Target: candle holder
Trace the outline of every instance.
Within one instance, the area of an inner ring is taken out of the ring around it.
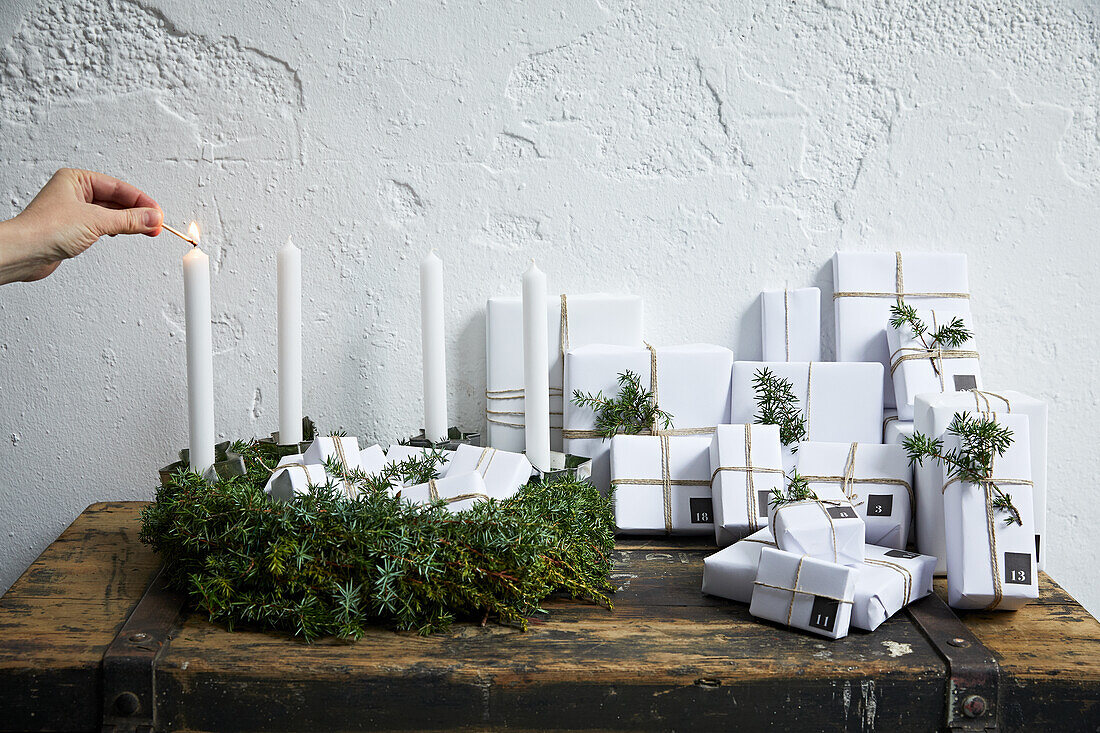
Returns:
[[[453,426],[448,429],[446,440],[436,443],[427,438],[423,428],[418,435],[401,441],[400,444],[413,447],[455,450],[460,445],[481,446],[481,432],[465,432]]]
[[[204,475],[210,481],[219,479],[245,475],[246,467],[242,457],[228,449],[230,444],[227,440],[214,445],[215,462]],[[158,470],[160,480],[162,485],[167,485],[170,481],[173,474],[182,469],[187,469],[190,464],[188,447],[179,451],[180,459]]]
[[[316,426],[310,417],[306,416],[302,418],[302,442],[285,444],[281,442],[279,431],[273,431],[269,437],[262,438],[257,441],[261,446],[266,456],[277,460],[287,455],[292,455],[303,453],[311,442],[316,438]]]
[[[590,481],[592,473],[592,459],[565,453],[550,451],[550,468],[546,471],[541,471],[536,466],[535,471],[537,475],[535,480],[541,483],[552,483],[564,481]]]

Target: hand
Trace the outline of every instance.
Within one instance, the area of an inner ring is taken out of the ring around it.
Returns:
[[[152,198],[130,184],[96,172],[65,168],[57,171],[22,213],[11,220],[0,222],[0,283],[39,280],[51,274],[63,260],[80,255],[103,235],[140,234],[155,236],[160,233],[163,217],[160,207]]]

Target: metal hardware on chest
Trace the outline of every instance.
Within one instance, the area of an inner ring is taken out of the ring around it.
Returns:
[[[102,661],[102,732],[107,733],[121,733],[154,731],[157,725],[155,686],[156,663],[167,646],[185,601],[184,595],[165,587],[163,569],[154,579],[104,654]]]
[[[908,606],[908,613],[947,664],[946,705],[946,729],[950,731],[994,731],[999,729],[1000,697],[1000,668],[992,654],[936,594],[932,594]]]

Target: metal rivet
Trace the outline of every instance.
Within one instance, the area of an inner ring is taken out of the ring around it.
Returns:
[[[141,632],[132,634],[129,638],[129,641],[134,642],[140,642],[148,639],[148,634]]]
[[[114,701],[116,711],[122,715],[128,716],[132,716],[139,712],[141,707],[139,698],[133,693],[128,691],[119,694]]]
[[[697,686],[707,688],[715,688],[721,686],[721,681],[716,678],[699,678],[693,683]]]
[[[948,644],[955,647],[965,647],[969,646],[969,642],[962,638],[958,637],[948,640]]]
[[[973,718],[977,718],[982,716],[986,713],[987,703],[983,697],[978,695],[971,695],[964,699],[962,706],[963,713],[968,717]]]

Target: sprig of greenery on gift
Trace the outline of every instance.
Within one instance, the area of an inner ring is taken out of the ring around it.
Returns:
[[[659,408],[652,392],[642,385],[639,375],[629,369],[618,375],[619,394],[614,398],[607,398],[600,392],[593,394],[575,390],[572,397],[573,404],[592,409],[596,415],[594,430],[608,440],[617,434],[639,434],[651,429],[656,424],[665,429],[672,427],[672,415]]]
[[[1013,432],[989,416],[972,416],[967,412],[955,413],[946,433],[959,437],[959,447],[944,452],[942,439],[933,439],[918,431],[903,441],[911,465],[915,463],[922,466],[925,459],[941,460],[948,469],[948,479],[977,484],[987,482],[994,493],[991,502],[994,508],[1007,512],[1006,524],[1022,524],[1019,512],[1012,502],[1011,496],[990,480],[994,459],[1003,455],[1014,442]]]
[[[194,605],[216,623],[280,630],[311,640],[324,635],[358,639],[371,623],[426,633],[442,630],[458,619],[493,622],[524,627],[546,597],[557,592],[610,608],[610,574],[614,523],[611,505],[589,482],[577,481],[528,484],[510,499],[484,501],[463,512],[449,513],[443,502],[416,505],[390,494],[391,480],[413,481],[437,473],[438,461],[433,453],[390,464],[380,475],[348,470],[346,478],[356,499],[345,499],[331,481],[290,502],[273,502],[263,491],[272,470],[273,449],[264,443],[234,443],[245,461],[248,473],[209,484],[196,474],[181,469],[157,492],[156,501],[143,511],[141,538],[163,557],[171,584],[188,593]]]
[[[789,504],[801,501],[818,499],[817,494],[810,489],[808,480],[796,470],[783,491],[774,491],[770,503],[772,507],[777,508]]]
[[[943,348],[958,349],[972,338],[972,334],[961,317],[953,317],[949,323],[940,326],[929,333],[929,328],[918,315],[916,308],[899,299],[890,309],[891,317],[889,323],[893,329],[898,330],[907,324],[926,350],[930,351]],[[929,357],[935,374],[939,375],[939,369],[933,357]]]
[[[793,390],[793,386],[789,379],[780,377],[765,366],[754,372],[753,384],[758,411],[753,420],[758,424],[777,425],[780,430],[780,441],[785,446],[796,444],[806,438],[806,420],[798,405],[799,401]]]

